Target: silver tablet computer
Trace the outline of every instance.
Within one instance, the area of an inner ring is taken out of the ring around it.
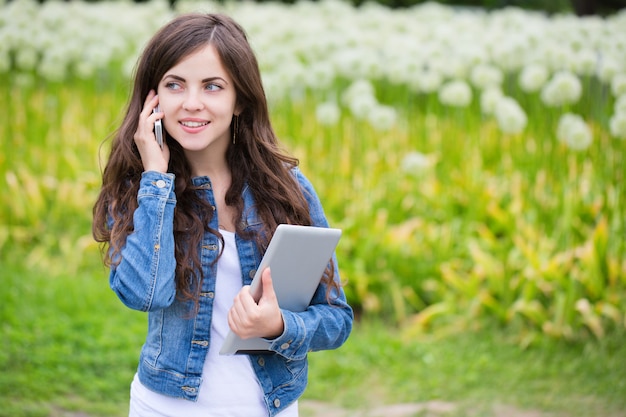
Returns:
[[[325,269],[331,259],[342,233],[340,229],[282,224],[278,226],[252,281],[250,290],[253,295],[260,291],[261,283],[261,274],[266,267],[270,267],[271,271],[273,284],[279,305],[283,309],[297,312],[304,311],[308,306],[319,284]],[[229,330],[219,354],[252,353],[267,353],[270,342],[262,338],[242,339]]]

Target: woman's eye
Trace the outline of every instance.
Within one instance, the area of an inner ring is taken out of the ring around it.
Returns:
[[[216,84],[211,83],[206,85],[206,89],[210,91],[218,91],[222,87]]]
[[[169,82],[165,84],[165,86],[166,88],[172,90],[176,90],[180,89],[180,85],[177,83],[173,82]]]

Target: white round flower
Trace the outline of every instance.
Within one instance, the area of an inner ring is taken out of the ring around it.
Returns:
[[[328,101],[318,105],[316,108],[316,117],[320,124],[327,126],[335,125],[339,120],[341,115],[341,111],[337,103],[333,101]]]
[[[16,51],[15,60],[16,65],[18,69],[28,71],[34,70],[37,65],[39,60],[38,53],[35,49],[27,47],[25,48],[21,48]]]
[[[439,99],[442,104],[455,107],[466,107],[471,103],[472,97],[472,92],[470,87],[464,80],[456,80],[445,83],[439,90]]]
[[[480,64],[475,66],[472,70],[470,74],[470,79],[473,85],[480,89],[484,89],[490,87],[497,86],[501,85],[504,77],[503,72],[498,68],[492,65],[486,64]]]
[[[410,81],[411,87],[418,92],[429,94],[434,92],[438,90],[441,86],[443,82],[443,75],[439,71],[430,69],[432,70],[419,70],[414,73]]]
[[[377,105],[371,109],[368,119],[370,124],[378,131],[386,131],[392,128],[395,123],[397,119],[397,112],[393,107],[389,106],[381,105]]]
[[[614,105],[614,112],[617,113],[626,113],[626,94],[624,94],[616,98]]]
[[[500,130],[505,133],[514,134],[522,132],[526,127],[528,119],[526,114],[519,104],[513,99],[509,97],[502,97],[497,103],[495,107],[494,114]]]
[[[569,104],[574,104],[580,99],[582,92],[582,85],[580,79],[573,73],[566,71],[562,71],[555,74],[552,78],[542,89],[541,94],[541,98],[544,104],[551,107],[556,107]]]
[[[532,93],[540,90],[544,86],[548,79],[549,75],[548,69],[544,65],[536,64],[529,64],[523,68],[518,77],[518,83],[522,90],[527,93]]]
[[[609,124],[611,135],[617,138],[626,139],[626,112],[618,112],[613,115],[610,119]]]
[[[601,81],[605,83],[609,83],[616,74],[620,72],[620,65],[616,59],[610,56],[605,56],[600,60],[600,64],[597,73],[598,77]]]
[[[305,85],[314,90],[326,90],[331,86],[335,78],[335,71],[332,65],[326,62],[321,62],[321,61],[314,64],[309,67],[305,74]]]
[[[449,79],[463,79],[467,77],[469,69],[468,66],[461,57],[457,56],[455,51],[455,53],[451,54],[444,60],[442,60],[442,65],[438,66],[438,70],[441,71],[444,76]]]
[[[384,67],[383,72],[386,78],[393,84],[404,84],[409,78],[411,73],[415,72],[415,63],[410,58],[403,54],[399,56],[389,57],[387,65]]]
[[[412,151],[405,155],[401,163],[401,167],[404,172],[409,174],[416,175],[420,175],[429,170],[433,164],[433,158],[430,156],[417,151]]]
[[[569,113],[565,113],[559,120],[557,128],[557,139],[561,142],[567,145],[570,149],[577,150],[586,150],[591,144],[593,139],[591,129],[580,115]]]
[[[482,113],[486,115],[490,115],[494,114],[496,108],[500,100],[505,96],[499,87],[492,87],[483,91],[480,97],[480,101],[481,109]]]
[[[577,52],[574,63],[574,68],[577,74],[586,76],[590,76],[595,74],[597,70],[598,62],[598,56],[597,52],[589,48],[585,48]]]
[[[352,101],[357,98],[360,98],[364,96],[369,96],[374,97],[375,91],[373,84],[369,80],[363,79],[357,79],[346,89],[342,95],[343,103],[349,106]]]
[[[611,82],[611,88],[612,94],[616,97],[623,96],[621,95],[626,95],[626,73],[619,73],[621,74],[616,74],[613,78]]]
[[[353,96],[347,105],[353,115],[358,119],[364,119],[369,118],[370,114],[376,109],[379,104],[374,96],[367,94],[362,94]]]
[[[499,41],[494,43],[491,47],[492,60],[500,65],[505,71],[515,71],[522,67],[524,63],[526,49],[525,40],[518,36],[506,36],[503,31],[502,37]]]

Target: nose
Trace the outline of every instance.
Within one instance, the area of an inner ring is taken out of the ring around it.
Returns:
[[[203,104],[200,98],[199,93],[192,91],[188,91],[185,97],[183,104],[183,109],[187,111],[198,111],[203,108]]]

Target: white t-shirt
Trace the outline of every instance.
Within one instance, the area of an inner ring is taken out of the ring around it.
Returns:
[[[263,392],[251,365],[248,355],[219,355],[219,350],[228,331],[227,315],[233,300],[242,287],[240,265],[233,232],[220,230],[224,238],[225,246],[222,256],[218,259],[215,295],[210,333],[210,347],[204,364],[199,394],[197,402],[167,396],[151,391],[142,384],[136,374],[131,385],[130,413],[128,417],[268,417],[263,397]],[[280,413],[277,417],[298,417],[298,405],[297,401]]]

